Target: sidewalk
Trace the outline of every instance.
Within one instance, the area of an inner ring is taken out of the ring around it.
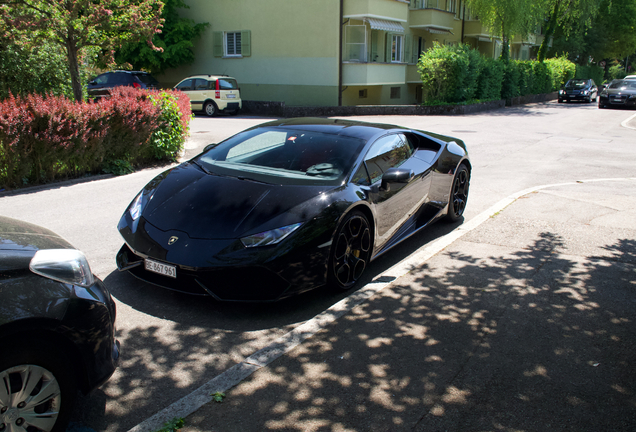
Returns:
[[[636,179],[621,181],[599,181],[546,188],[522,197],[425,262],[266,367],[261,368],[227,393],[223,403],[210,402],[188,417],[182,432],[207,431],[572,431],[627,431],[636,428],[636,207]]]

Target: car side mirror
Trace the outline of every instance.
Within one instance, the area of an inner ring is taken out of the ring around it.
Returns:
[[[414,172],[411,170],[402,169],[398,168],[391,168],[383,174],[380,189],[382,191],[390,191],[390,185],[393,183],[408,183],[414,176]]]

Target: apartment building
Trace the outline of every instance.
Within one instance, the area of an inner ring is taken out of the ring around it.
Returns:
[[[414,104],[421,101],[421,83],[416,64],[420,54],[435,43],[446,44],[468,43],[486,55],[499,56],[500,45],[477,20],[469,16],[462,0],[185,0],[190,8],[181,10],[180,14],[199,22],[207,22],[211,25],[195,45],[195,63],[168,71],[158,78],[168,86],[189,75],[206,73],[234,76],[239,82],[243,100],[284,101],[287,105],[301,106],[376,105]]]

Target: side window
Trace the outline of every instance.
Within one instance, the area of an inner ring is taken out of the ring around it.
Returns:
[[[112,75],[111,73],[107,73],[99,76],[94,80],[96,83],[102,85],[108,83],[108,79],[110,75]]]
[[[210,80],[212,81],[208,81],[208,89],[212,90],[216,90],[216,80]]]
[[[192,90],[193,84],[194,79],[188,79],[178,84],[176,88],[179,90]]]
[[[218,79],[219,83],[219,86],[220,90],[233,90],[238,88],[237,82],[233,79],[220,78]]]
[[[207,90],[208,86],[208,84],[207,80],[203,79],[195,79],[195,90]]]
[[[370,185],[369,177],[366,169],[365,164],[361,164],[359,168],[356,172],[352,178],[352,182],[355,184],[359,185],[366,186]]]
[[[379,139],[374,143],[365,158],[365,162],[370,178],[371,183],[378,181],[389,168],[398,167],[411,157],[413,150],[412,146],[404,136],[400,134],[393,134]]]

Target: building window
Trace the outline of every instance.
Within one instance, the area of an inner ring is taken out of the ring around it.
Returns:
[[[367,62],[367,41],[366,39],[367,33],[365,25],[347,25],[345,28],[345,52],[343,53],[345,61]]]
[[[359,98],[367,98],[367,89],[362,89],[364,90],[359,90]]]
[[[403,41],[404,37],[401,35],[392,35],[391,56],[391,62],[403,62]]]
[[[225,56],[241,56],[241,32],[225,32]]]
[[[400,99],[401,97],[401,87],[391,87],[390,94],[390,98],[393,99]]]

